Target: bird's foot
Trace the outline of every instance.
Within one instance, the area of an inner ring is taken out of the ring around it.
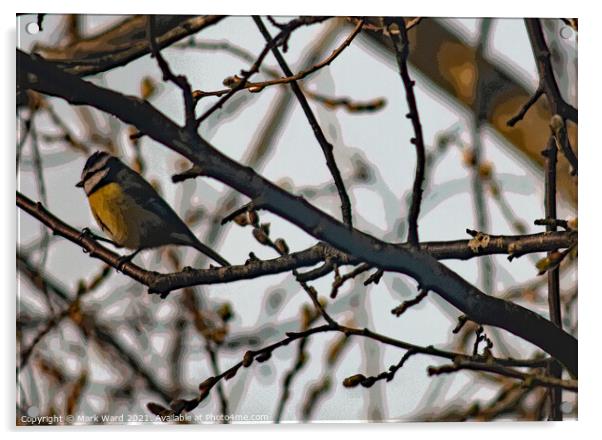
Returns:
[[[78,241],[80,241],[84,239],[85,238],[94,238],[94,234],[92,232],[88,227],[84,227],[81,231],[80,235],[78,237]],[[88,250],[85,248],[83,248],[83,252],[88,254]]]
[[[94,238],[94,235],[90,229],[91,228],[85,227],[81,230],[80,236],[79,234],[78,238],[79,240],[83,239],[85,237]]]
[[[91,229],[87,227],[84,227],[78,237],[79,240],[82,240],[84,238],[90,238],[99,241],[111,244],[117,248],[123,247],[113,241],[104,237],[98,235],[91,231]]]

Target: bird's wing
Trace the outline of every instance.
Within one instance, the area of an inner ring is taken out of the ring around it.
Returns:
[[[192,244],[196,239],[188,227],[171,207],[143,177],[129,169],[124,169],[120,178],[124,179],[124,183],[128,188],[128,193],[135,201],[137,205],[147,212],[154,214],[150,216],[145,220],[146,226],[149,230],[164,234],[171,236],[175,233],[180,238],[181,244]]]
[[[144,224],[147,233],[153,235],[152,239],[157,245],[168,244],[175,244],[191,246],[208,256],[223,266],[230,266],[229,262],[214,251],[200,242],[184,222],[177,214],[146,180],[132,170],[126,169],[122,177],[129,189],[128,194],[133,197],[137,205],[146,212],[153,214],[146,217]]]

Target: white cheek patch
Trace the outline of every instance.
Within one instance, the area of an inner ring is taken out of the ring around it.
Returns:
[[[108,174],[109,170],[110,169],[106,168],[97,172],[96,172],[89,177],[84,181],[84,189],[87,195],[89,195],[100,181]]]

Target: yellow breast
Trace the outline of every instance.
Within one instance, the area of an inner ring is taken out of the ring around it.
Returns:
[[[109,235],[111,239],[121,246],[132,249],[136,249],[140,247],[140,232],[136,213],[139,209],[133,199],[123,192],[119,184],[113,183],[109,183],[98,189],[88,196],[90,207],[93,214],[100,227]]]

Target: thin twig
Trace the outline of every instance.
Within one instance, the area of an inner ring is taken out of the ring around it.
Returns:
[[[410,244],[417,245],[419,241],[418,228],[418,220],[422,198],[422,188],[425,172],[425,149],[422,129],[414,92],[415,81],[410,78],[407,62],[409,55],[409,42],[404,18],[398,18],[391,21],[389,25],[396,23],[399,30],[399,36],[392,34],[390,36],[396,55],[399,70],[404,86],[409,111],[406,117],[410,119],[412,123],[414,131],[414,136],[410,141],[416,148],[417,161],[414,181],[412,193],[412,201],[409,213],[409,225],[408,240]]]
[[[195,110],[195,105],[190,84],[184,75],[175,75],[171,70],[168,64],[161,54],[160,48],[157,43],[154,30],[155,24],[155,16],[150,14],[147,18],[147,37],[149,41],[152,56],[155,57],[163,75],[163,80],[172,82],[181,89],[185,107],[185,125],[188,131],[192,131],[196,129]]]
[[[554,75],[553,69],[550,57],[550,52],[543,33],[540,20],[536,18],[526,18],[525,23],[535,59],[538,71],[539,79],[539,83],[535,92],[521,108],[517,115],[507,121],[507,125],[511,127],[524,118],[527,112],[538,100],[544,94],[547,96],[549,105],[551,109],[552,114],[558,114],[564,119],[569,119],[577,124],[578,113],[577,109],[565,101],[562,96]]]
[[[261,244],[272,248],[281,256],[285,256],[289,254],[289,250],[285,240],[281,238],[274,241],[269,236],[269,225],[261,225],[253,229],[253,234],[256,240]],[[297,270],[293,268],[292,273],[295,277],[297,281],[310,298],[316,310],[330,325],[335,326],[336,324],[335,320],[326,312],[325,307],[319,299],[316,289],[308,284],[300,278]]]
[[[366,101],[356,101],[346,97],[331,97],[307,90],[304,90],[305,95],[309,98],[322,104],[328,108],[333,109],[340,107],[343,107],[347,112],[352,113],[374,112],[381,109],[385,106],[386,102],[385,98],[377,98]]]
[[[333,177],[341,202],[342,217],[345,224],[350,227],[352,226],[352,220],[351,203],[342,178],[334,157],[332,144],[326,138],[302,91],[296,81],[291,81],[290,84],[306,116],[314,134],[323,151],[329,171]],[[278,62],[285,75],[289,77],[293,76],[293,74],[278,48],[274,45],[271,49],[274,56]],[[253,16],[253,19],[268,44],[272,38],[259,16]]]
[[[422,289],[418,295],[414,298],[410,300],[404,302],[400,305],[391,310],[391,313],[398,317],[402,315],[406,310],[420,303],[428,294],[428,290]]]
[[[548,99],[552,114],[557,114],[576,123],[578,122],[578,112],[576,108],[569,104],[563,99],[554,75],[550,52],[546,42],[541,24],[540,19],[534,18],[527,18],[525,21],[527,30],[532,47],[536,62],[539,76],[540,86]]]
[[[360,274],[372,269],[371,265],[365,263],[361,264],[351,271],[341,276],[337,274],[332,284],[330,296],[333,299],[337,297],[340,287],[347,281],[354,278]]]
[[[306,17],[293,20],[287,24],[275,38],[270,37],[263,49],[249,70],[241,71],[241,77],[237,79],[236,85],[233,86],[230,91],[200,116],[197,120],[197,127],[212,114],[219,109],[236,93],[244,88],[251,76],[258,72],[264,59],[268,53],[290,35],[296,29],[302,26],[315,23],[319,23],[328,19],[330,17]],[[292,76],[292,74],[287,76]]]
[[[456,359],[452,365],[446,365],[438,367],[429,367],[428,372],[429,376],[436,375],[453,373],[462,370],[475,370],[482,371],[519,379],[523,381],[523,385],[527,387],[540,386],[548,387],[552,389],[565,389],[570,391],[577,392],[578,388],[577,380],[562,380],[555,377],[547,376],[536,374],[523,373],[514,369],[490,363],[476,362],[470,360]]]
[[[330,65],[351,43],[356,36],[360,33],[363,21],[361,19],[356,26],[346,39],[327,57],[323,60],[309,68],[301,71],[296,74],[265,81],[257,82],[253,82],[247,81],[242,85],[241,89],[250,89],[251,92],[256,93],[261,91],[268,87],[275,85],[283,85],[302,80],[323,68]],[[197,91],[197,96],[201,98],[207,96],[220,96],[232,91],[230,88],[209,92]],[[235,53],[243,56],[247,59],[246,52],[240,48],[222,45],[218,47],[229,47]],[[185,48],[187,44],[179,46]]]
[[[423,347],[395,339],[373,332],[366,328],[361,329],[337,324],[328,324],[297,332],[287,332],[286,337],[274,343],[260,349],[247,351],[242,360],[223,372],[219,375],[208,378],[199,385],[199,396],[189,400],[176,400],[171,404],[169,409],[155,403],[151,403],[147,406],[150,411],[161,416],[176,415],[185,410],[189,412],[193,410],[204,400],[208,397],[212,388],[221,381],[233,378],[241,368],[248,368],[255,362],[261,363],[270,359],[274,350],[287,345],[299,339],[304,339],[314,334],[332,332],[342,333],[347,336],[358,336],[370,339],[392,346],[416,353],[440,357],[452,360],[465,359],[470,362],[471,369],[493,372],[492,366],[506,367],[510,366],[538,368],[547,365],[547,360],[523,360],[488,358],[489,362],[481,357],[470,357],[460,353],[456,353],[437,349],[432,346]],[[538,382],[532,385],[545,385]]]
[[[398,363],[389,367],[389,371],[383,372],[376,376],[369,376],[367,377],[362,374],[357,374],[346,378],[343,382],[343,386],[350,388],[356,387],[357,385],[361,385],[366,388],[372,387],[377,381],[384,380],[388,382],[392,381],[397,373],[405,364],[409,358],[418,353],[416,350],[411,349],[406,351]]]
[[[538,101],[540,97],[544,94],[543,87],[539,86],[538,87],[535,92],[523,105],[517,114],[508,120],[506,124],[510,127],[514,127],[517,123],[523,119],[530,108]]]
[[[546,149],[543,153],[545,157],[545,214],[546,218],[553,219],[557,218],[556,186],[557,148],[556,141],[551,135]],[[559,327],[562,328],[560,296],[560,282],[559,267],[555,267],[547,272],[548,280],[548,303],[550,316],[550,320]],[[550,390],[550,401],[551,407],[550,420],[562,420],[562,392],[561,388],[554,388]],[[562,369],[559,364],[555,363],[550,365],[548,373],[552,376],[560,379],[562,374]],[[556,225],[552,224],[548,224],[545,231],[552,232],[557,230]],[[547,254],[549,259],[553,251]]]
[[[297,352],[294,363],[287,373],[286,373],[282,382],[282,390],[278,400],[278,404],[275,416],[275,423],[280,423],[285,408],[291,393],[290,392],[291,386],[295,378],[300,372],[307,362],[308,354],[305,350],[310,339],[311,338],[307,337],[300,340],[297,346]],[[303,315],[301,331],[307,330],[321,315],[308,307],[304,307],[302,310],[302,317]]]
[[[87,294],[93,291],[100,286],[101,282],[107,278],[110,272],[109,266],[105,266],[98,275],[93,276],[89,283],[80,283],[75,299],[59,314],[52,317],[44,327],[33,338],[31,343],[21,352],[21,356],[19,364],[17,368],[17,373],[23,371],[27,365],[28,361],[36,346],[43,338],[60,324],[62,320],[79,309],[82,298]],[[28,270],[29,263],[24,255],[17,254],[18,267],[23,270]],[[47,292],[46,283],[38,283],[42,291]],[[38,274],[39,279],[43,281],[43,274]]]

